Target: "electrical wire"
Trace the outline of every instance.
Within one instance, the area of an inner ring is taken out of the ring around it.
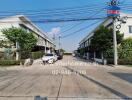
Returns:
[[[61,36],[61,38],[66,38],[72,35],[74,35],[81,31],[82,31],[96,24],[100,22],[100,20],[95,22],[91,24],[89,24],[89,25],[78,30],[74,32],[68,34],[64,36]],[[102,20],[101,19],[101,21],[102,21]]]
[[[91,20],[97,20],[107,18],[105,17],[97,17],[95,18],[81,18],[75,19],[77,18],[71,19],[51,19],[37,20],[38,21],[33,20],[32,22],[37,23],[47,23],[60,22],[73,22],[78,21]],[[10,21],[9,20],[7,21],[0,21],[0,23],[16,23],[17,22],[18,23],[22,21]],[[23,21],[24,22],[26,23],[28,21]]]
[[[68,29],[67,29],[64,31],[59,34],[62,34],[69,31],[78,26],[84,23],[85,22],[87,21],[83,21],[79,23],[75,25],[74,25]],[[100,11],[101,13],[103,9],[98,9],[100,10],[97,10],[94,14],[90,16],[91,18],[100,13]]]
[[[77,15],[85,13],[90,13],[98,10],[99,9],[103,8],[101,7],[102,8],[90,9],[92,10],[88,9],[82,10],[83,11],[77,10],[73,12],[73,11],[64,12],[60,12],[48,13],[42,13],[44,12],[38,13],[29,14],[27,13],[22,13],[28,16],[33,18],[33,17],[37,18],[35,17],[41,17],[39,16],[45,17],[56,16],[60,16],[73,15]],[[12,15],[7,13],[6,14],[2,14],[1,12],[0,17],[8,16],[6,15]],[[104,7],[104,9],[105,9],[105,8]],[[21,14],[21,13],[20,12],[20,14]]]
[[[95,4],[93,5],[87,5],[74,7],[68,7],[62,8],[48,9],[44,9],[30,10],[19,10],[5,11],[0,11],[0,13],[6,13],[4,12],[9,13],[22,13],[25,12],[23,13],[28,12],[37,12],[42,11],[47,12],[48,11],[52,12],[59,11],[64,11],[78,9],[84,8],[88,7],[86,8],[91,8],[101,6],[99,4]]]

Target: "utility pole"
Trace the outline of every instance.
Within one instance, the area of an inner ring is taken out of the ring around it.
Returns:
[[[114,52],[114,65],[118,65],[118,55],[117,46],[117,42],[116,29],[116,21],[115,23],[116,19],[117,18],[113,18],[113,40],[114,48],[113,46]]]
[[[53,39],[55,43],[55,41],[56,37],[54,32],[53,35]]]
[[[60,53],[61,45],[61,36],[59,36],[59,51]]]
[[[114,56],[114,65],[118,65],[118,57],[117,44],[116,30],[116,20],[119,15],[120,17],[120,8],[118,6],[119,1],[118,3],[117,0],[111,0],[111,3],[110,1],[108,9],[107,14],[108,12],[108,17],[112,18],[113,20],[113,42]]]

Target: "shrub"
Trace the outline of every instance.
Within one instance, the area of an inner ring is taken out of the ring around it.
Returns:
[[[132,59],[119,59],[118,61],[120,65],[132,65]]]
[[[44,53],[40,51],[36,52],[32,52],[32,59],[38,59],[43,57]]]
[[[4,53],[2,52],[0,52],[0,58],[1,60],[4,56]]]
[[[128,39],[123,40],[120,46],[118,52],[119,50],[119,58],[122,59],[132,59],[132,38],[128,38]]]
[[[21,51],[21,59],[27,59],[31,57],[31,52],[27,51]]]
[[[123,65],[132,65],[132,59],[118,59],[118,64]],[[112,59],[107,59],[107,64],[113,64],[114,62],[114,60]]]
[[[0,66],[9,66],[16,65],[20,65],[20,61],[12,60],[0,60]]]
[[[64,53],[64,55],[72,55],[72,53]]]

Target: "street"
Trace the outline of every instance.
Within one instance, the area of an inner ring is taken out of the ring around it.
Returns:
[[[34,100],[35,96],[40,96],[45,99],[42,100],[92,100],[115,99],[126,99],[131,98],[131,100],[132,100],[132,68],[128,67],[114,67],[110,66],[100,65],[83,60],[70,56],[64,56],[64,59],[56,62],[55,64],[49,65],[43,65],[41,61],[42,60],[37,60],[32,66],[28,67],[21,67],[23,66],[17,67],[1,68],[0,71],[0,100]]]

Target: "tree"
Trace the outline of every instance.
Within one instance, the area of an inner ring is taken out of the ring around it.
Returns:
[[[129,58],[127,59],[132,59],[132,38],[126,38],[128,39],[124,39],[119,47],[119,58],[124,59],[125,57],[125,59]]]
[[[2,47],[7,48],[11,48],[13,46],[13,42],[12,42],[9,40],[5,39],[3,40],[4,39],[0,40],[0,48],[4,48]]]
[[[96,31],[95,32],[95,33],[91,40],[91,45],[90,46],[93,51],[98,51],[104,53],[108,50],[113,48],[113,29],[110,29],[106,27],[102,26]],[[121,41],[123,40],[123,34],[120,34],[120,32],[118,30],[116,36],[117,34],[117,42],[118,44],[122,42]]]
[[[3,29],[2,32],[5,36],[5,37],[15,44],[17,44],[15,43],[19,44],[19,49],[22,54],[23,51],[27,52],[31,52],[32,48],[36,45],[37,41],[36,37],[32,34],[34,33],[28,32],[25,30],[21,28],[17,28],[13,27],[8,29]]]
[[[64,49],[60,49],[60,52],[65,53],[66,51]]]

